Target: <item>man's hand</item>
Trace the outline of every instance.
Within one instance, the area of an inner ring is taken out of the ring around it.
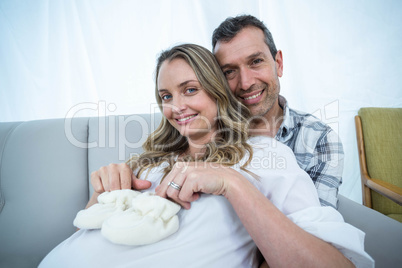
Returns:
[[[142,190],[147,189],[151,187],[151,182],[137,179],[134,175],[130,167],[125,163],[119,164],[111,164],[102,167],[98,170],[91,173],[91,183],[93,187],[95,192],[99,194],[108,191],[118,190],[123,189],[127,189]]]

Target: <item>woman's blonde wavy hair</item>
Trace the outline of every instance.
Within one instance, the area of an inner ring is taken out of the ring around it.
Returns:
[[[238,163],[248,152],[249,156],[248,159],[240,168],[244,170],[246,166],[250,163],[252,156],[252,147],[246,142],[248,138],[248,128],[247,119],[250,115],[250,111],[234,97],[216,59],[212,53],[205,48],[194,44],[183,44],[174,47],[161,53],[157,61],[155,77],[155,96],[160,109],[163,114],[162,101],[159,95],[157,81],[161,65],[166,61],[171,61],[175,59],[183,59],[190,65],[203,89],[216,100],[218,113],[216,118],[218,129],[214,139],[207,144],[205,154],[201,157],[194,159],[190,157],[185,158],[185,161],[195,161],[212,162],[228,166],[232,166]],[[189,146],[187,138],[181,135],[177,129],[173,127],[164,116],[161,122],[157,128],[147,139],[143,146],[144,152],[139,156],[132,158],[127,162],[133,171],[137,170],[136,176],[140,177],[143,172],[165,163],[164,177],[170,172],[179,155],[183,154],[187,150]]]

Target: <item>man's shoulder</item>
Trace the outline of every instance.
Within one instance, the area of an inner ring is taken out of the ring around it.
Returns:
[[[312,114],[297,110],[289,108],[289,119],[292,121],[295,128],[302,128],[306,130],[304,131],[312,131],[325,133],[332,132],[332,128],[321,120]]]
[[[336,132],[328,125],[314,115],[289,108],[289,118],[293,123],[293,127],[290,131],[290,135],[289,144],[293,144],[292,147],[295,153],[308,152],[317,150],[318,146],[329,146],[338,148],[340,153],[342,150],[342,144],[340,138]]]
[[[321,146],[330,145],[339,148],[343,147],[342,146],[340,139],[337,133],[327,124],[312,114],[290,108],[287,104],[286,100],[282,96],[281,100],[284,111],[284,120],[276,136],[277,139],[287,145],[294,151],[296,155],[299,153],[314,152],[319,145]]]

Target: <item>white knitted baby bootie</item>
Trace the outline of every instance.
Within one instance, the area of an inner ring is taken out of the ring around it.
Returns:
[[[112,216],[123,212],[128,209],[132,206],[132,200],[141,194],[140,192],[127,189],[125,190],[120,190],[108,192],[105,192],[98,196],[98,203],[92,206],[87,209],[82,210],[78,212],[73,222],[74,226],[75,226],[81,229],[100,229],[104,221],[108,218]]]
[[[160,197],[151,193],[144,193],[132,200],[132,207],[122,213],[116,214],[104,221],[101,232],[104,237],[114,243],[126,245],[144,245],[157,242],[175,233],[179,228],[179,220],[177,214],[180,209],[179,205],[168,200]]]

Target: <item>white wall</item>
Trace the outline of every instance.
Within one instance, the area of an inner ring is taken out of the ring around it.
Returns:
[[[112,114],[124,114],[152,112],[150,104],[154,103],[153,84],[154,67],[157,54],[162,50],[179,42],[192,42],[211,48],[210,40],[213,29],[226,17],[244,13],[255,15],[266,23],[272,32],[278,48],[284,52],[284,75],[281,81],[282,94],[288,99],[291,107],[313,113],[332,126],[339,134],[343,142],[346,155],[344,178],[341,193],[359,202],[361,198],[361,190],[353,119],[360,107],[374,106],[391,107],[402,107],[401,75],[402,71],[402,1],[360,0],[323,1],[317,0],[295,1],[188,0],[116,1],[39,1],[21,1],[1,0],[0,5],[0,121],[11,121]]]

